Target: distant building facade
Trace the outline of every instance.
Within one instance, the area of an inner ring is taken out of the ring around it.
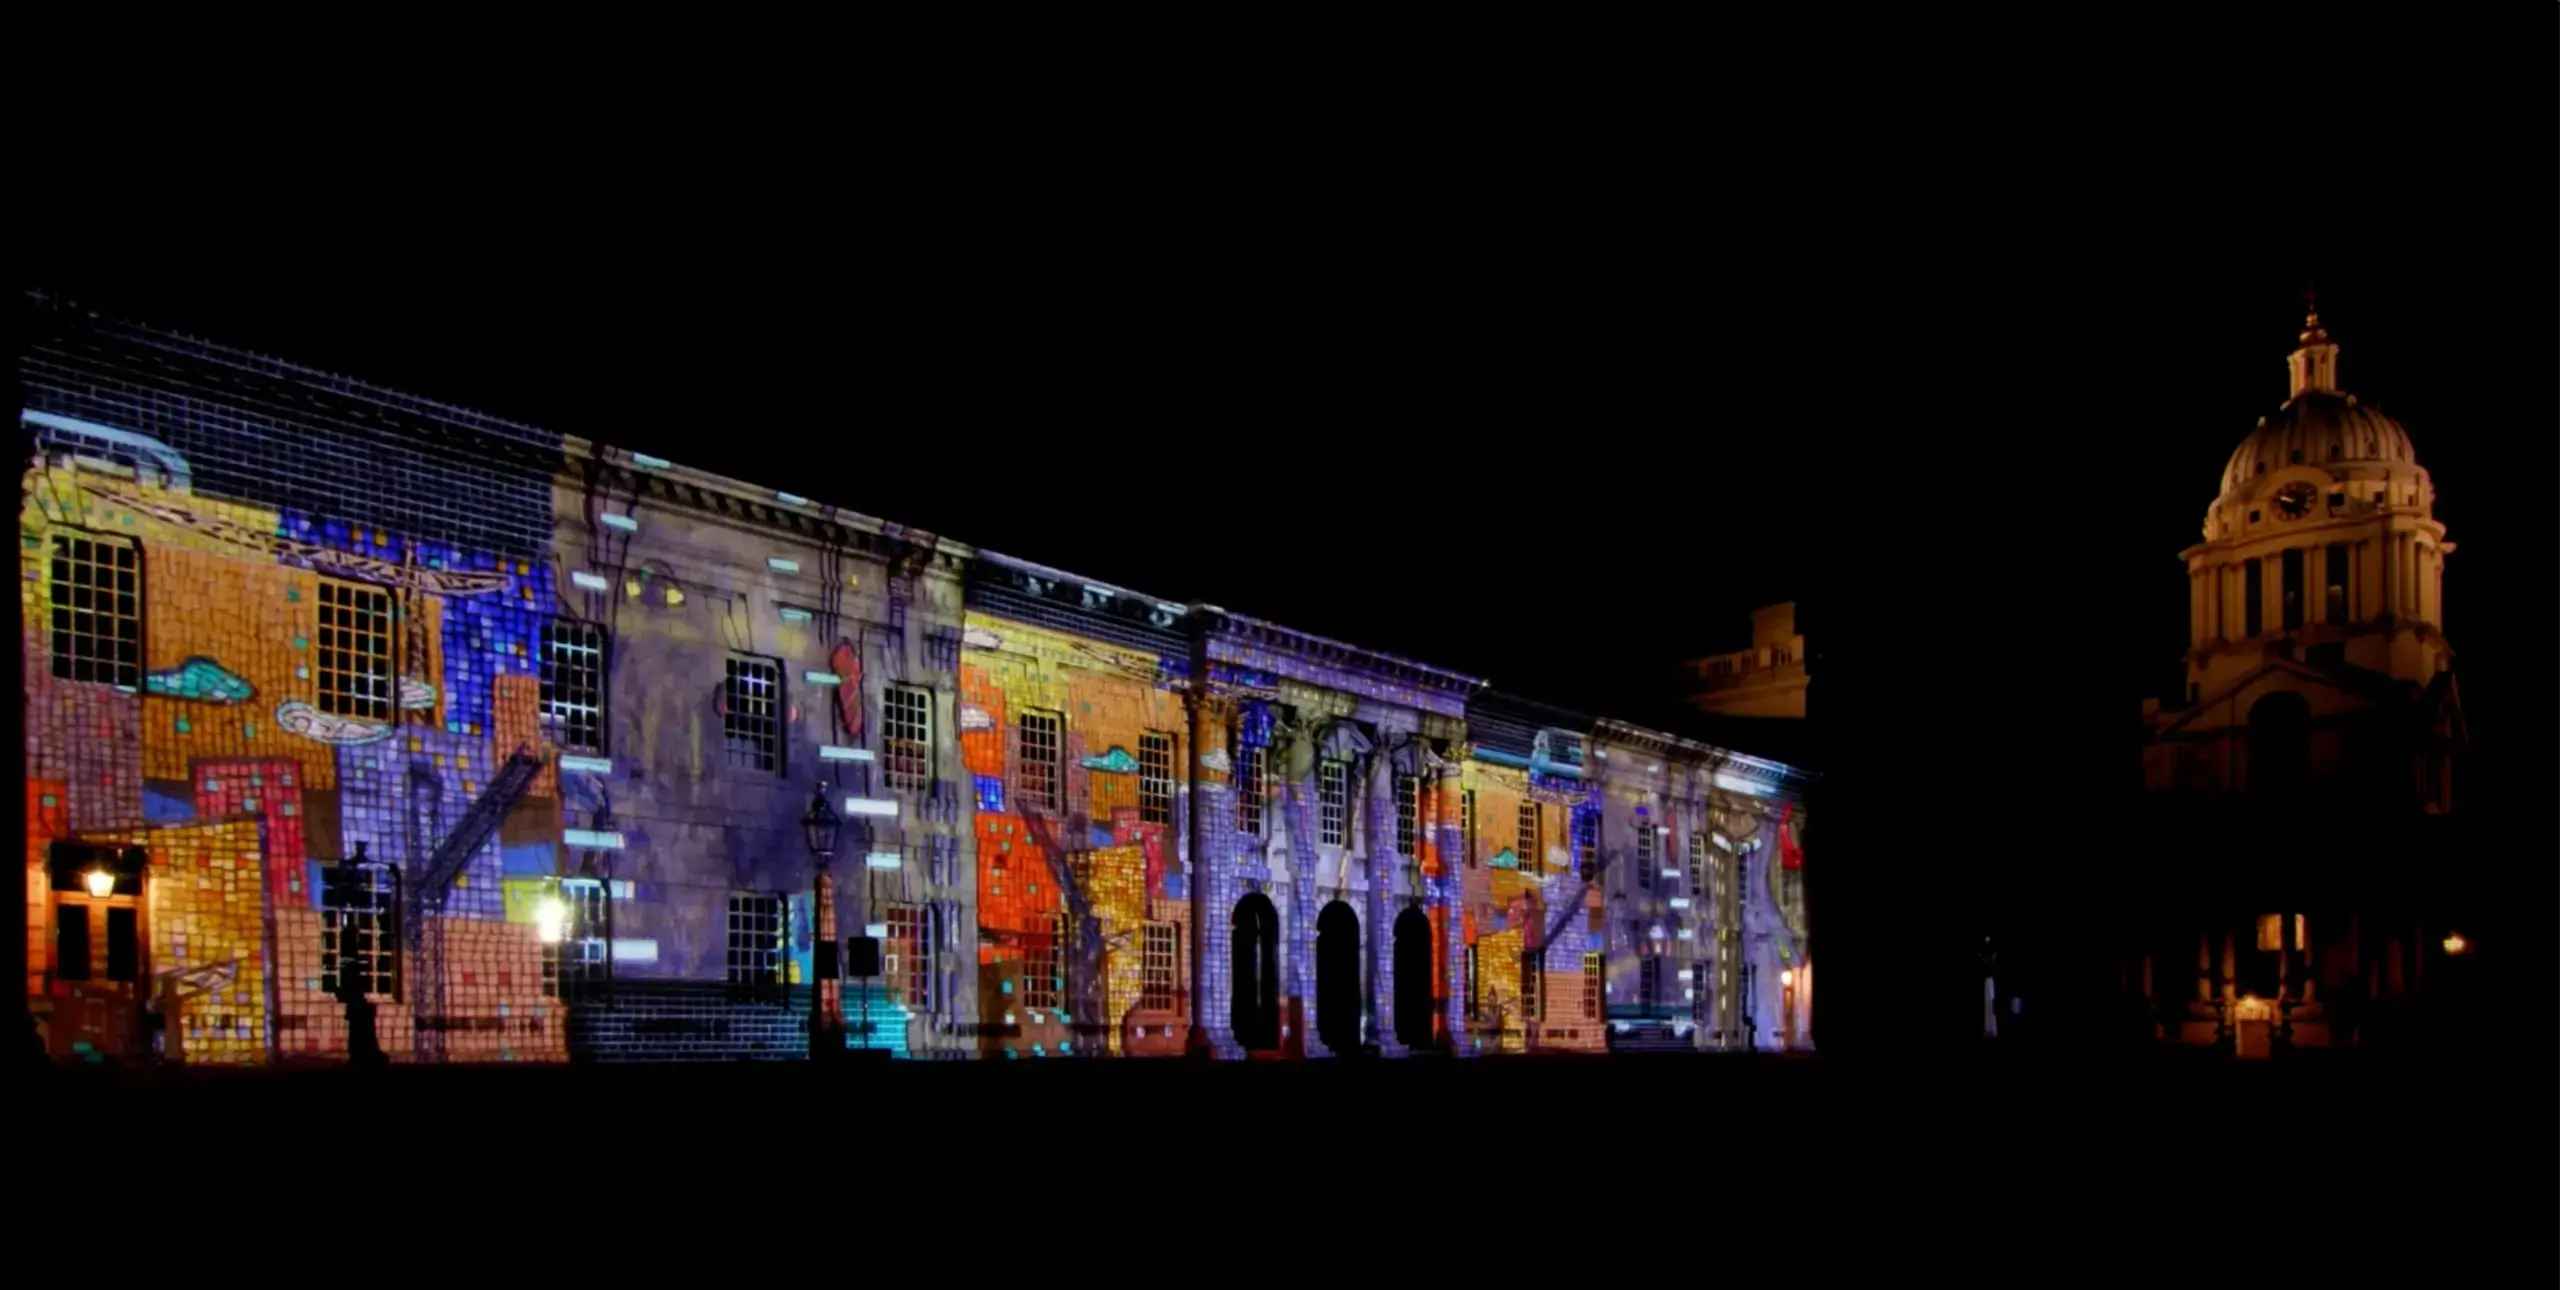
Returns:
[[[392,1062],[803,1059],[814,1035],[915,1060],[1462,1053],[1806,1047],[1813,976],[1801,889],[1804,772],[1665,732],[1520,703],[1464,675],[1201,604],[1174,603],[776,491],[29,298],[33,338],[20,364],[29,1008],[60,1059],[335,1063],[376,1044]]]
[[[1805,718],[1809,677],[1804,637],[1796,629],[1796,603],[1787,602],[1757,609],[1752,615],[1752,639],[1749,648],[1709,655],[1689,662],[1690,706],[1714,715],[1751,718]]]
[[[2433,880],[2460,857],[2448,841],[2461,805],[2467,739],[2445,619],[2441,574],[2455,547],[2433,513],[2435,490],[2402,426],[2337,386],[2338,349],[2313,312],[2290,359],[2289,398],[2246,437],[2225,465],[2199,541],[2182,553],[2191,589],[2184,694],[2144,702],[2142,759],[2150,862],[2139,895],[2144,925],[2129,932],[2120,979],[2152,1033],[2179,1043],[2217,1044],[2244,1056],[2370,1040],[2459,976],[2465,943]]]

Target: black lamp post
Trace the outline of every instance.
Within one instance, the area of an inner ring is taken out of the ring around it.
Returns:
[[[843,1053],[845,1039],[837,951],[834,891],[829,869],[843,821],[827,800],[826,787],[822,782],[815,790],[801,822],[815,868],[815,891],[812,1000],[810,1024],[810,1056],[813,1061],[828,1060]]]

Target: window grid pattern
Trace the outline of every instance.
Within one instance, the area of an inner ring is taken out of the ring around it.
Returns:
[[[732,657],[727,660],[724,686],[723,729],[730,765],[777,774],[783,770],[780,710],[781,689],[779,664],[763,659]]]
[[[1062,917],[1054,923],[1049,935],[1034,938],[1027,951],[1022,974],[1023,1005],[1032,1009],[1058,1009],[1062,992],[1062,944],[1065,933],[1065,923]]]
[[[1595,872],[1599,859],[1600,812],[1595,809],[1575,811],[1572,817],[1573,838],[1577,861],[1583,872]]]
[[[1173,814],[1173,738],[1164,732],[1149,731],[1141,735],[1139,752],[1140,774],[1139,797],[1142,822],[1170,825]]]
[[[1542,804],[1534,801],[1522,801],[1519,807],[1517,825],[1516,854],[1519,871],[1526,873],[1538,873],[1542,867],[1540,854],[1543,817]]]
[[[726,978],[731,985],[778,986],[781,982],[780,964],[784,931],[783,899],[780,895],[733,893],[728,899]]]
[[[1707,890],[1706,875],[1708,843],[1704,834],[1692,833],[1689,839],[1688,856],[1688,882],[1690,891],[1694,894],[1702,894]]]
[[[1233,762],[1235,769],[1235,786],[1238,813],[1237,826],[1241,832],[1255,837],[1265,836],[1265,814],[1267,799],[1267,766],[1265,749],[1259,747],[1245,747],[1237,750]]]
[[[603,751],[601,715],[605,669],[605,634],[599,625],[557,618],[544,626],[540,686],[541,715],[545,724],[562,748],[594,753]]]
[[[1586,953],[1583,957],[1582,1013],[1585,1020],[1598,1020],[1602,1013],[1604,978],[1603,955],[1596,953]]]
[[[566,907],[565,932],[561,947],[563,960],[562,973],[572,984],[599,981],[605,977],[608,891],[600,881],[563,882],[561,889]]]
[[[1634,861],[1637,869],[1638,884],[1641,889],[1650,890],[1655,886],[1656,871],[1659,866],[1656,826],[1643,817],[1638,817],[1635,829]]]
[[[1519,992],[1523,1019],[1532,1022],[1540,1017],[1542,1006],[1542,965],[1538,951],[1523,951],[1520,962]]]
[[[323,871],[322,988],[333,995],[342,989],[342,972],[352,970],[359,975],[365,995],[390,997],[397,993],[399,959],[394,877],[387,869],[342,867]]]
[[[1323,845],[1347,846],[1349,809],[1349,767],[1346,761],[1329,758],[1319,763],[1319,795],[1320,817],[1319,840]]]
[[[1141,1009],[1153,1011],[1172,1011],[1176,1006],[1176,964],[1177,926],[1167,923],[1146,923],[1144,929]]]
[[[1027,804],[1054,810],[1059,806],[1064,717],[1059,713],[1031,710],[1022,712],[1017,720],[1020,794]]]
[[[130,542],[56,535],[52,540],[50,592],[53,676],[77,681],[104,682],[138,689],[141,685],[141,612],[139,552]]]
[[[316,645],[319,707],[323,713],[386,723],[393,719],[393,671],[391,653],[391,599],[388,592],[347,584],[323,581],[319,586]]]
[[[883,758],[885,782],[892,790],[918,790],[933,779],[932,694],[926,690],[892,685],[883,692]]]
[[[931,1011],[932,951],[927,910],[918,906],[894,905],[886,910],[887,937],[883,946],[885,982],[895,994],[893,1001],[917,1013]]]
[[[1649,1016],[1659,1007],[1662,981],[1661,972],[1664,961],[1658,954],[1647,953],[1639,962],[1638,986],[1639,990],[1638,1004]]]
[[[1461,795],[1462,831],[1465,860],[1468,867],[1475,867],[1478,861],[1477,796],[1473,789],[1463,791]]]
[[[1418,777],[1400,774],[1394,778],[1396,817],[1396,838],[1399,855],[1415,857],[1420,830],[1420,799]]]

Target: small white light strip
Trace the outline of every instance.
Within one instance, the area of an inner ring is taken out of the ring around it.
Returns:
[[[1743,779],[1719,772],[1713,776],[1712,781],[1715,786],[1728,791],[1756,797],[1769,795],[1769,788],[1757,782]]]
[[[867,854],[865,858],[865,868],[876,870],[897,870],[903,868],[903,857],[900,853],[876,851]]]
[[[571,575],[571,580],[574,586],[588,591],[608,591],[611,585],[607,579],[600,575],[585,571],[574,571]]]
[[[1661,876],[1675,879],[1681,876],[1681,870],[1676,867],[1668,866],[1664,866],[1660,871]]]
[[[829,685],[838,685],[842,683],[842,677],[832,672],[811,670],[804,673],[804,680],[810,684]]]
[[[877,940],[885,940],[888,935],[888,925],[884,923],[865,923],[863,932],[864,936]]]
[[[565,845],[578,849],[621,850],[625,844],[624,836],[619,831],[603,831],[580,829],[564,830],[563,839]]]
[[[600,522],[607,527],[628,532],[635,532],[639,526],[637,520],[629,515],[617,514],[605,514],[600,517]]]
[[[610,758],[564,754],[557,759],[557,768],[567,771],[610,774],[614,766]]]
[[[775,495],[777,500],[787,505],[804,506],[809,504],[809,499],[796,494],[778,491]]]
[[[819,756],[822,761],[867,762],[874,760],[874,754],[870,750],[848,746],[824,745],[819,748]]]
[[[655,963],[658,958],[658,942],[654,939],[617,939],[610,941],[611,958],[618,963]]]
[[[788,574],[796,574],[800,572],[800,565],[796,560],[780,557],[768,557],[766,563],[772,571]]]
[[[899,813],[899,804],[893,800],[850,797],[845,799],[844,810],[850,815],[895,818]]]
[[[631,461],[633,466],[640,469],[661,470],[669,468],[672,464],[668,459],[635,452],[631,454]]]
[[[1691,901],[1687,898],[1676,896],[1669,899],[1669,907],[1675,910],[1689,909]]]
[[[811,620],[813,616],[810,610],[794,606],[783,606],[777,611],[781,620],[787,622],[806,622]]]

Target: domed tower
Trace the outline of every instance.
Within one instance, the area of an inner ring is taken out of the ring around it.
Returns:
[[[2455,548],[2433,516],[2434,490],[2403,427],[2337,386],[2338,350],[2313,310],[2289,360],[2290,398],[2261,421],[2230,458],[2204,522],[2204,542],[2183,552],[2192,582],[2188,702],[2198,702],[2276,658],[2352,667],[2424,685],[2449,666],[2440,583],[2445,559]]]
[[[2427,811],[2450,807],[2450,747],[2462,737],[2442,597],[2442,569],[2455,547],[2433,514],[2434,489],[2402,425],[2338,387],[2338,349],[2313,308],[2289,360],[2289,398],[2250,433],[2229,458],[2204,519],[2203,541],[2182,551],[2190,579],[2190,634],[2184,693],[2151,710],[2147,777],[2153,790],[2265,793],[2280,787],[2375,788],[2406,767],[2410,790]]]

